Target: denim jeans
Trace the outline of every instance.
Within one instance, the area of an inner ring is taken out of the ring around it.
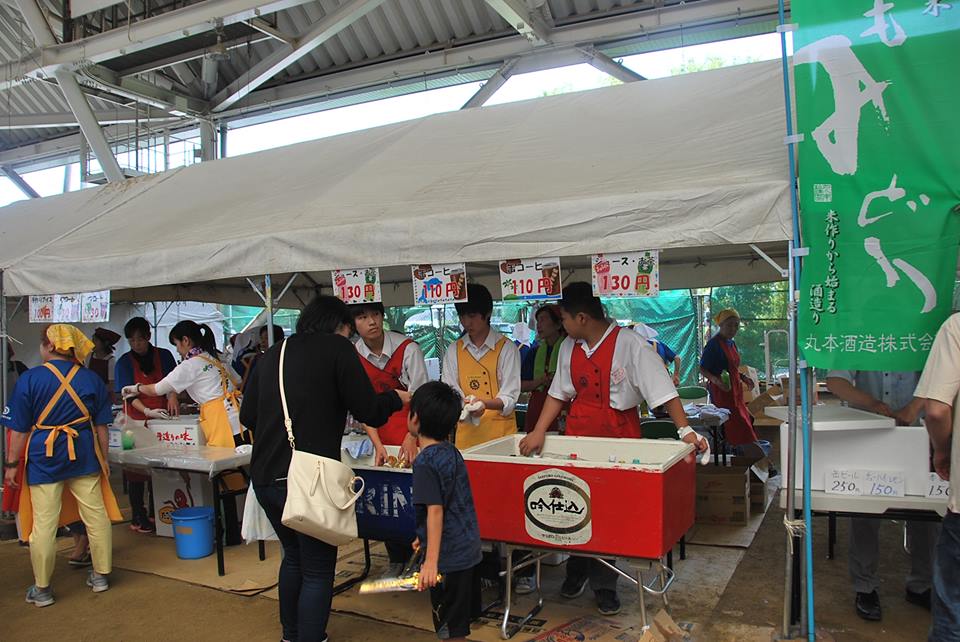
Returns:
[[[337,548],[284,526],[281,519],[287,493],[285,482],[255,487],[256,496],[276,532],[283,549],[283,557],[279,573],[279,610],[284,639],[290,642],[322,642],[326,637],[326,628],[331,607],[337,552]]]
[[[960,642],[960,514],[947,512],[942,524],[934,561],[932,601],[932,622],[928,640],[932,642]]]

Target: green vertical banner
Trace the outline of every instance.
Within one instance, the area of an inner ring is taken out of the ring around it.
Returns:
[[[799,179],[802,244],[810,250],[803,264],[798,312],[801,353],[811,366],[826,368],[905,371],[921,370],[938,328],[951,311],[953,286],[958,262],[960,170],[960,0],[792,0],[791,11],[796,28],[793,60],[799,141]]]

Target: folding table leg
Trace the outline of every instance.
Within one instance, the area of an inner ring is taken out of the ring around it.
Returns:
[[[513,559],[513,553],[516,549],[508,544],[506,548],[506,565],[505,576],[506,580],[504,600],[504,613],[501,626],[501,638],[505,640],[512,638],[519,631],[534,617],[540,612],[543,606],[543,596],[541,584],[541,561],[545,553],[534,551],[529,551],[535,559],[531,562],[530,558],[525,559],[514,568]],[[512,606],[513,592],[513,571],[530,565],[535,564],[535,576],[538,600],[536,605],[513,626],[509,623]]]
[[[827,558],[831,560],[835,559],[835,553],[837,518],[837,514],[831,511],[828,515],[828,553]]]
[[[220,488],[220,475],[216,475],[211,481],[213,486],[213,496],[215,516],[215,546],[217,557],[217,561],[218,575],[222,577],[225,573],[223,543],[224,529],[221,514],[223,500],[222,499]]]
[[[369,539],[363,538],[364,550],[364,568],[362,572],[359,576],[347,580],[333,587],[333,595],[338,595],[348,590],[354,586],[364,581],[369,575],[372,564]]]
[[[258,540],[259,558],[260,561],[264,561],[266,559],[265,548],[265,542],[262,540]]]
[[[680,560],[686,560],[686,546],[685,535],[682,535],[679,543],[680,549]]]

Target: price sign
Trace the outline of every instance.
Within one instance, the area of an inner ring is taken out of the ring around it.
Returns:
[[[594,295],[606,297],[634,297],[659,296],[659,267],[658,250],[643,251],[614,254],[597,254],[592,256],[592,282]]]
[[[420,306],[424,305],[445,304],[463,302],[467,301],[466,270],[464,262],[450,264],[424,264],[411,266],[413,284],[414,304]]]
[[[83,323],[104,323],[109,321],[110,301],[110,290],[86,293],[81,294],[81,319]]]
[[[905,496],[905,478],[902,472],[896,471],[847,470],[833,469],[826,474],[825,493],[832,494],[862,496],[901,497]]]
[[[502,299],[507,300],[560,300],[561,294],[560,261],[559,257],[536,259],[513,259],[501,261],[499,265],[502,291]]]
[[[74,294],[62,294],[54,295],[53,300],[53,323],[77,323],[81,322],[81,296],[78,292]]]
[[[347,304],[382,302],[379,268],[362,268],[350,270],[333,270],[331,274],[335,295]]]
[[[29,323],[52,323],[54,319],[54,299],[53,295],[43,295],[39,296],[29,296]]]
[[[929,477],[925,496],[929,498],[933,498],[948,499],[950,496],[950,483],[941,479],[937,473],[933,472],[934,473],[929,473]]]

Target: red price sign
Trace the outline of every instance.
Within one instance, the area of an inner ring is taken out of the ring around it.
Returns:
[[[597,254],[592,257],[592,273],[593,291],[596,296],[613,297],[632,297],[655,296],[659,295],[659,270],[658,251],[651,250],[618,254]]]
[[[337,296],[347,304],[355,304],[381,301],[381,292],[379,268],[363,268],[351,270],[336,270],[331,272],[332,283]]]

